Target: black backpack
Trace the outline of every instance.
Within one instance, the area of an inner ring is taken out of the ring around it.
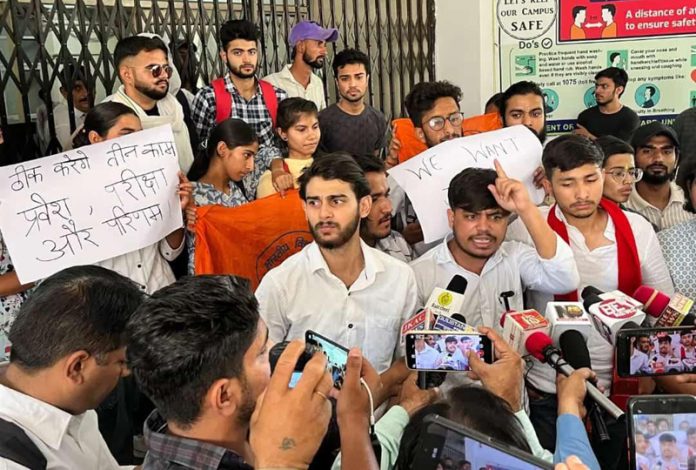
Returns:
[[[47,460],[38,448],[18,425],[4,420],[0,418],[0,458],[4,458],[26,467],[30,470],[45,470],[47,466]]]

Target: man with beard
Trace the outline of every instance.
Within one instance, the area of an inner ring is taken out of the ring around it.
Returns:
[[[200,141],[204,146],[211,131],[215,124],[229,117],[242,119],[252,126],[258,137],[260,146],[255,164],[268,166],[268,162],[261,162],[262,158],[280,158],[280,151],[275,145],[275,115],[278,103],[288,96],[285,91],[257,78],[258,54],[257,44],[259,37],[258,27],[248,20],[229,20],[222,25],[219,32],[220,46],[220,56],[230,72],[221,79],[220,86],[219,99],[212,84],[199,90],[194,99],[192,110],[192,119],[197,130]],[[227,112],[224,106],[230,109]]]
[[[328,153],[341,151],[350,153],[354,155],[371,154],[377,155],[385,145],[387,122],[383,113],[371,106],[365,104],[363,100],[368,88],[370,77],[370,64],[368,56],[360,51],[353,49],[346,49],[336,54],[332,65],[335,80],[340,100],[319,113],[319,119],[321,130],[320,150]]]
[[[70,65],[63,70],[63,75],[66,84],[71,83],[70,87],[61,86],[60,91],[65,101],[55,106],[53,110],[56,137],[61,146],[64,151],[72,149],[72,135],[75,129],[81,127],[84,123],[84,119],[87,113],[92,107],[92,94],[87,85],[85,70],[81,67],[80,68]],[[75,128],[71,128],[68,105],[68,94],[69,90],[71,95],[74,117]],[[48,129],[46,129],[44,134],[48,135]]]
[[[299,190],[309,226],[315,241],[266,274],[256,292],[262,317],[268,326],[270,339],[275,342],[303,338],[306,331],[311,329],[346,347],[360,347],[366,357],[380,373],[386,370],[392,363],[400,338],[400,325],[416,312],[416,285],[413,271],[406,264],[370,247],[359,238],[360,220],[368,216],[371,207],[370,186],[362,170],[350,155],[338,153],[325,155],[315,160],[299,179]]]
[[[327,55],[327,43],[336,41],[338,37],[338,30],[334,28],[323,28],[314,21],[301,21],[294,26],[289,35],[289,42],[292,49],[292,64],[288,64],[279,72],[265,76],[264,80],[286,91],[289,97],[300,97],[314,102],[320,111],[327,107],[322,80],[312,71],[322,69]]]
[[[523,310],[523,291],[528,288],[540,290],[552,294],[565,292],[578,286],[579,278],[571,250],[551,229],[531,200],[525,187],[521,182],[508,177],[496,160],[496,170],[472,168],[465,169],[453,178],[448,189],[449,208],[447,214],[452,232],[442,243],[411,263],[418,286],[419,305],[424,305],[434,288],[445,288],[455,275],[463,276],[467,281],[462,314],[472,326],[498,326],[503,310],[499,301],[501,292],[511,291],[516,294],[509,299],[512,310]],[[528,229],[534,240],[534,248],[518,242],[505,242],[509,216],[514,212]]]
[[[362,220],[360,230],[360,236],[366,244],[405,262],[413,261],[414,255],[413,250],[400,233],[391,229],[392,209],[392,204],[389,198],[390,190],[385,165],[380,158],[370,155],[356,155],[354,158],[365,174],[370,186],[370,194],[372,201],[372,205],[369,215]]]
[[[668,228],[691,219],[694,215],[684,209],[686,198],[681,188],[673,181],[676,175],[679,158],[679,141],[674,130],[658,122],[653,122],[637,129],[630,142],[636,151],[636,166],[643,171],[643,178],[635,184],[635,189],[626,203],[627,207],[640,213],[661,230]]]
[[[620,98],[624,92],[628,81],[627,72],[623,69],[615,67],[610,67],[601,71],[595,75],[595,89],[594,93],[597,105],[580,113],[577,120],[577,128],[572,132],[593,139],[607,135],[614,136],[627,142],[640,124],[640,119],[634,111],[621,103]]]
[[[193,161],[193,154],[182,108],[176,98],[169,93],[169,80],[172,74],[172,68],[168,60],[168,50],[163,41],[158,37],[132,36],[120,40],[116,46],[114,53],[115,66],[122,84],[111,98],[112,101],[122,103],[134,110],[140,119],[143,130],[168,124],[172,127],[181,170],[187,173]]]
[[[650,337],[647,335],[640,335],[634,338],[634,346],[630,360],[630,371],[631,375],[636,374],[650,374],[652,370],[649,363],[650,345]]]
[[[621,210],[616,204],[602,197],[604,176],[602,170],[604,155],[601,149],[588,138],[571,134],[561,136],[548,143],[543,152],[542,161],[547,177],[544,183],[547,191],[555,198],[556,204],[541,209],[544,218],[555,232],[571,247],[580,276],[580,289],[554,296],[533,289],[528,292],[529,306],[541,312],[545,311],[547,302],[554,300],[577,300],[582,289],[590,284],[603,291],[619,290],[632,293],[640,284],[648,285],[671,296],[674,290],[655,232],[649,222],[639,215]],[[532,421],[543,446],[550,450],[555,447],[556,395],[555,371],[549,366],[534,360],[527,376]],[[614,348],[594,329],[589,336],[588,345],[592,364],[600,385],[609,390],[612,377]],[[507,239],[521,241],[531,246],[537,245],[522,220],[510,224]],[[621,468],[613,459],[622,454],[619,448],[594,448],[604,468]],[[619,447],[625,440],[625,429],[617,423],[610,431],[624,435],[612,441]]]
[[[500,104],[500,114],[504,127],[508,127],[516,125],[524,125],[533,132],[539,139],[543,145],[546,140],[546,120],[544,98],[542,90],[536,83],[528,81],[521,81],[513,84],[504,92]],[[540,169],[539,173],[544,173]]]

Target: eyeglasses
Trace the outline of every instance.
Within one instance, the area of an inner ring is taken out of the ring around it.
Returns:
[[[463,116],[461,112],[455,112],[447,117],[437,116],[431,118],[426,122],[429,127],[434,131],[438,131],[443,129],[447,120],[455,127],[460,126],[462,122]]]
[[[154,65],[149,65],[144,67],[151,72],[153,78],[159,78],[163,71],[167,74],[167,78],[171,78],[173,71],[171,66],[167,64],[168,65],[161,65],[158,64]]]
[[[643,171],[639,168],[614,168],[609,170],[604,170],[604,173],[609,174],[617,183],[621,183],[627,180],[628,175],[635,183],[641,180],[643,175]]]

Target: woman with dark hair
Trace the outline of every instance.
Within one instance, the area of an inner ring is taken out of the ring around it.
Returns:
[[[254,160],[259,148],[258,138],[252,127],[243,120],[230,118],[215,125],[208,138],[207,145],[196,157],[188,174],[193,186],[193,201],[195,206],[218,205],[229,207],[235,207],[253,201],[256,193],[254,182],[258,180]],[[194,248],[195,207],[187,211],[189,233],[187,237],[187,247],[189,255],[189,274],[193,274],[195,266],[194,257]]]
[[[281,141],[281,149],[284,155],[283,166],[285,172],[291,175],[294,188],[298,188],[297,179],[305,168],[311,165],[320,140],[321,134],[318,118],[318,111],[314,102],[302,98],[294,97],[283,100],[278,107],[277,124],[276,132]],[[261,175],[257,192],[258,199],[278,192],[278,186],[273,184],[271,169]]]
[[[684,158],[677,172],[677,183],[684,193],[685,197],[684,209],[692,213],[691,219],[659,232],[657,236],[676,291],[691,299],[696,298],[696,242],[696,216],[692,215],[696,212],[696,158]]]
[[[171,268],[167,262],[175,260],[183,250],[184,232],[183,227],[171,233],[157,243],[144,248],[96,263],[98,265],[115,271],[131,279],[139,285],[144,292],[151,293],[174,282],[175,278]],[[142,130],[142,126],[139,118],[131,108],[118,102],[105,102],[97,105],[89,111],[85,117],[84,125],[73,140],[74,148],[98,143]],[[179,197],[182,210],[191,202],[191,184],[181,172],[179,172]]]

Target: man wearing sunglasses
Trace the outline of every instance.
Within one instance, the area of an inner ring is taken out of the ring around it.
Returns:
[[[182,107],[174,96],[169,93],[170,79],[173,73],[173,69],[169,61],[167,48],[163,41],[157,36],[150,37],[142,35],[123,38],[117,43],[114,53],[115,66],[122,84],[110,100],[124,104],[133,109],[139,117],[144,130],[168,124],[172,128],[181,170],[187,173],[193,161],[193,153]]]
[[[684,209],[685,197],[680,187],[673,181],[676,175],[679,158],[679,141],[674,130],[658,122],[653,122],[637,129],[633,135],[631,142],[636,152],[636,164],[643,172],[643,178],[635,184],[635,189],[626,204],[627,207],[643,215],[660,230],[668,228],[691,219],[694,215]]]

